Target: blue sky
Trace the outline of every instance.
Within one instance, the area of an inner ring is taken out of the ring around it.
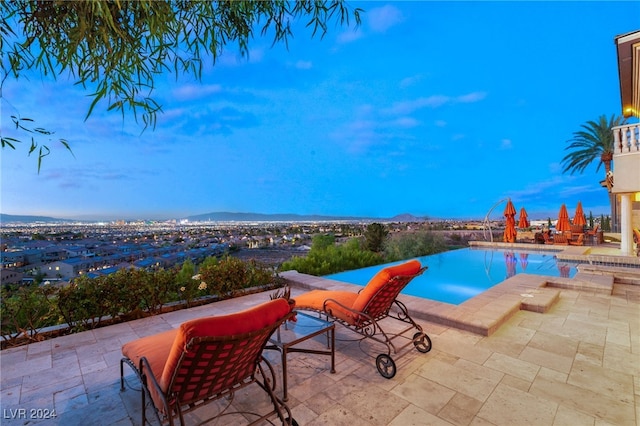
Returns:
[[[297,25],[287,51],[283,44],[271,48],[271,38],[254,38],[249,59],[240,59],[234,46],[228,46],[217,65],[206,68],[201,82],[168,74],[158,77],[155,97],[163,107],[155,130],[142,131],[142,126],[99,103],[90,119],[84,121],[91,99],[67,77],[7,80],[2,91],[2,135],[11,135],[10,115],[19,113],[70,142],[74,157],[55,142],[38,175],[35,158],[26,156],[26,148],[2,151],[1,213],[92,219],[178,218],[215,211],[341,215],[386,218],[403,213],[434,218],[482,218],[497,201],[510,196],[518,210],[524,206],[534,219],[555,216],[561,204],[566,203],[571,216],[579,200],[587,214],[608,213],[608,193],[598,185],[605,173],[593,166],[580,175],[563,175],[561,164],[567,142],[585,121],[621,113],[614,37],[640,28],[640,2],[351,2],[366,11],[359,29],[331,26],[325,38],[313,38],[303,24]]]

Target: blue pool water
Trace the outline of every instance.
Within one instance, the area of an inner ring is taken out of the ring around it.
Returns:
[[[491,250],[471,248],[465,248],[417,258],[428,269],[409,283],[402,293],[414,296],[457,305],[483,292],[493,286],[518,273],[555,276],[573,277],[577,271],[576,264],[558,262],[554,254],[549,252],[510,250]],[[327,278],[364,286],[381,269],[392,264],[386,264],[328,275]]]

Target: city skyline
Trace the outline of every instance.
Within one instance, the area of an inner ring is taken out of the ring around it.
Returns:
[[[249,59],[241,59],[230,45],[214,68],[206,63],[202,82],[160,75],[154,95],[164,107],[155,130],[145,130],[129,115],[124,118],[98,103],[92,115],[84,121],[91,99],[64,76],[57,79],[32,75],[4,82],[2,102],[2,134],[12,135],[10,115],[35,118],[37,125],[56,132],[54,137],[68,140],[74,155],[54,144],[38,175],[37,161],[22,150],[2,149],[1,213],[16,215],[38,215],[72,219],[176,219],[218,211],[387,218],[406,213],[419,217],[450,218],[481,218],[500,200],[508,197],[534,217],[553,217],[564,202],[572,215],[579,200],[586,214],[609,214],[608,192],[598,184],[605,174],[593,164],[581,175],[563,175],[561,164],[567,142],[585,121],[621,114],[614,37],[638,29],[639,2],[372,2],[354,2],[350,5],[366,9],[359,29],[330,26],[325,37],[312,39],[303,22],[296,23],[289,46],[271,46],[271,38],[258,36],[251,42]]]

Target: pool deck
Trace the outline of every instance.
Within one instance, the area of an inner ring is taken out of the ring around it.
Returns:
[[[572,279],[521,274],[506,280],[490,297],[479,296],[457,307],[445,304],[433,304],[401,297],[433,340],[433,349],[425,355],[413,350],[395,359],[399,371],[390,381],[377,374],[373,359],[382,349],[376,344],[354,341],[354,335],[339,325],[336,329],[336,374],[330,374],[327,357],[309,354],[291,354],[289,361],[289,405],[298,424],[311,426],[500,425],[640,425],[640,269],[587,265]],[[119,363],[122,344],[137,338],[171,329],[192,318],[235,312],[269,300],[270,292],[255,294],[57,338],[0,351],[2,425],[58,424],[63,425],[140,425],[140,403],[134,375],[127,371],[127,391],[119,391]],[[351,288],[358,287],[291,272],[284,275],[297,283],[291,288],[294,297],[312,287]],[[31,409],[56,409],[56,417],[47,421],[19,417],[22,409],[27,416]],[[252,408],[263,407],[254,394],[237,392],[235,405],[247,400]],[[211,415],[215,403],[189,414],[189,424]],[[219,425],[240,425],[244,419],[229,417],[214,422]],[[274,351],[266,351],[278,370],[280,357]],[[324,340],[314,339],[308,343],[322,348]]]

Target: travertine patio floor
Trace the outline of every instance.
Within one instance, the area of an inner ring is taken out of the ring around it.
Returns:
[[[459,324],[477,325],[477,321],[451,305],[435,308],[440,316],[415,315],[433,340],[433,349],[425,355],[413,350],[396,359],[398,373],[392,380],[383,379],[375,370],[374,357],[383,350],[378,346],[355,341],[355,335],[337,325],[336,374],[330,374],[328,357],[291,353],[289,360],[289,404],[299,425],[525,425],[635,425],[640,423],[640,285],[611,282],[609,292],[603,291],[601,280],[594,278],[595,285],[541,287],[539,278],[521,273],[509,286],[517,291],[557,291],[557,300],[543,300],[547,312],[516,309],[509,313],[488,336],[461,329]],[[53,339],[0,352],[2,425],[19,425],[39,423],[29,415],[45,413],[30,410],[55,410],[55,419],[41,420],[41,424],[80,425],[140,425],[140,403],[134,375],[126,369],[128,390],[120,393],[119,378],[120,347],[127,341],[170,329],[191,318],[237,311],[269,299],[269,293],[259,293],[239,298]],[[258,411],[265,405],[252,393],[239,392],[233,404],[247,404]],[[189,417],[190,421],[206,418],[217,406],[203,407]],[[212,424],[238,424],[238,418],[224,418]],[[279,367],[278,354],[268,350],[268,357]],[[420,311],[422,307],[410,300],[410,309]],[[293,296],[307,290],[293,286]],[[318,339],[309,343],[323,346],[324,340]],[[447,306],[457,314],[447,316]],[[450,317],[453,321],[448,325],[441,319]]]

